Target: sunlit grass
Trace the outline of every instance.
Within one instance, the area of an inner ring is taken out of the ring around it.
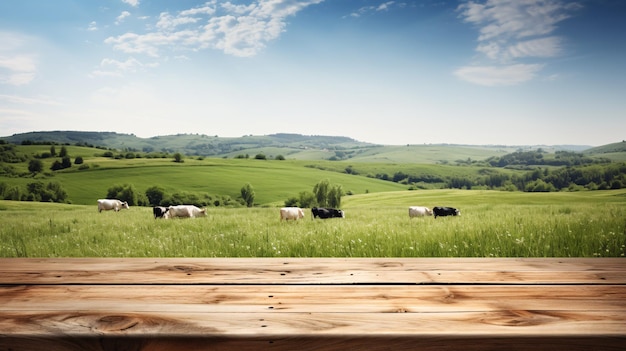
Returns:
[[[312,220],[309,209],[303,221],[280,222],[278,208],[210,208],[208,217],[177,220],[154,220],[150,208],[132,207],[128,211],[98,213],[95,205],[89,206],[0,201],[0,257],[599,257],[623,257],[626,250],[626,191],[533,194],[479,191],[442,190],[437,191],[407,192],[362,195],[344,198],[346,219]],[[438,218],[409,218],[407,206],[412,205],[451,205],[461,209],[462,216]]]

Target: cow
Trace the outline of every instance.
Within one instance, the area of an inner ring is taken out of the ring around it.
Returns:
[[[301,208],[297,207],[282,207],[284,208],[280,208],[280,218],[281,222],[283,220],[287,221],[291,219],[295,221],[295,220],[304,218],[304,212]]]
[[[167,219],[174,218],[189,218],[202,217],[207,216],[206,209],[201,209],[193,205],[178,205],[174,206],[169,206],[163,217],[163,218]]]
[[[129,204],[125,201],[123,202],[119,200],[115,199],[98,199],[97,202],[98,208],[98,212],[101,213],[104,209],[104,211],[113,210],[117,212],[122,209],[129,209]]]
[[[434,216],[435,219],[439,216],[451,216],[449,215],[456,216],[460,216],[460,210],[450,207],[442,207],[438,206],[433,208]]]
[[[429,207],[417,206],[410,206],[408,209],[408,213],[410,218],[418,217],[431,216],[433,215],[433,211],[428,208]]]
[[[154,206],[156,207],[153,207],[153,214],[155,219],[159,218],[163,218],[165,214],[169,211],[169,207],[158,206]]]
[[[345,218],[345,214],[343,210],[332,208],[323,208],[313,207],[311,211],[312,213],[312,219],[318,218],[318,217],[322,219],[333,218]]]

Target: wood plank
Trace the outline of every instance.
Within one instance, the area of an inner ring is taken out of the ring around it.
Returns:
[[[53,259],[0,259],[0,284],[127,284],[133,282],[141,284],[370,284],[617,284],[626,284],[626,258],[556,258],[540,259],[422,258],[414,259],[384,258],[376,259],[290,258],[176,259],[161,258],[157,259],[119,259],[115,258],[103,259],[75,258]]]
[[[24,311],[55,312],[89,311],[103,313],[143,312],[234,313],[290,313],[294,312],[355,313],[482,312],[501,310],[572,311],[620,311],[626,315],[626,286],[601,285],[572,287],[568,286],[483,286],[451,285],[441,286],[421,285],[399,286],[362,285],[342,286],[331,285],[317,286],[208,286],[167,285],[163,286],[141,285],[123,286],[49,285],[45,286],[0,286],[0,319],[4,313]]]
[[[467,258],[378,258],[374,259],[314,258],[277,258],[189,259],[167,258],[125,259],[61,258],[57,259],[0,259],[0,350],[156,350],[312,350],[502,350],[623,350],[626,343],[626,258],[477,259]]]
[[[591,338],[571,336],[509,337],[500,338],[493,336],[480,337],[462,336],[416,338],[412,335],[395,336],[361,335],[340,335],[321,338],[314,336],[283,336],[230,338],[206,336],[189,336],[179,337],[153,334],[137,337],[115,336],[49,338],[36,336],[0,338],[0,350],[59,351],[99,351],[122,350],[161,351],[171,350],[218,351],[258,351],[262,350],[283,351],[344,351],[349,350],[372,351],[398,351],[409,350],[432,351],[503,351],[553,351],[557,350],[578,351],[623,351],[626,340],[622,337],[600,336]]]
[[[624,332],[626,316],[623,312],[591,311],[563,312],[545,311],[498,310],[487,312],[389,313],[319,313],[315,312],[271,313],[183,313],[177,312],[139,313],[135,312],[111,313],[84,311],[60,312],[4,312],[0,324],[3,335],[44,337],[59,336],[85,337],[90,336],[137,336],[157,334],[176,337],[197,336],[238,338],[257,336],[289,336],[293,337],[312,336],[320,338],[347,335],[359,336],[396,337],[410,336],[416,340],[429,337],[450,338],[462,336],[467,337],[537,337],[541,336],[562,337],[617,338],[626,339]]]

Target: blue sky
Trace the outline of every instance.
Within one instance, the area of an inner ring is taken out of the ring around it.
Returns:
[[[46,0],[0,1],[0,136],[33,131],[68,130],[130,132],[140,137],[192,133],[233,137],[279,133],[344,136],[371,143],[395,145],[433,143],[518,145],[541,144],[601,145],[626,140],[626,0],[485,0],[477,1],[263,0],[250,1]]]

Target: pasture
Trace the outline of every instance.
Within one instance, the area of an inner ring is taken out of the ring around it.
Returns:
[[[78,205],[0,201],[0,257],[601,257],[624,257],[626,250],[626,190],[549,193],[532,193],[462,190],[399,191],[345,196],[342,201],[346,219],[313,220],[309,208],[301,221],[280,222],[278,207],[234,208],[208,208],[208,216],[203,218],[167,220],[154,220],[150,207],[135,207],[115,213],[111,211],[98,213],[96,205]],[[462,216],[438,218],[408,218],[409,205],[458,207]]]

